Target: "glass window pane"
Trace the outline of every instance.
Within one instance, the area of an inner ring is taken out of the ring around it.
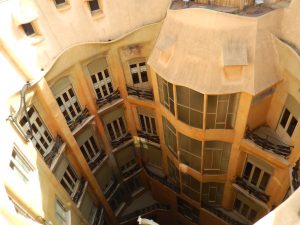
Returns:
[[[290,137],[292,136],[296,126],[297,126],[297,122],[298,122],[296,118],[294,117],[292,117],[291,121],[288,127],[287,132]]]
[[[281,119],[280,123],[282,127],[285,127],[287,123],[288,119],[290,115],[289,109],[288,111],[286,108]]]
[[[215,96],[209,95],[207,99],[207,113],[216,113],[217,103],[217,96]]]
[[[202,112],[203,112],[204,96],[204,95],[200,93],[193,90],[190,90],[190,107],[196,110],[198,110]]]
[[[255,167],[252,177],[251,182],[252,184],[256,185],[258,181],[261,171],[258,167]]]
[[[250,175],[252,170],[253,165],[250,163],[248,161],[244,170],[243,178],[247,180],[249,180]]]
[[[259,186],[260,189],[265,190],[270,178],[270,175],[268,173],[264,172],[264,173]]]
[[[185,106],[189,106],[189,89],[185,87],[181,86],[176,86],[177,100],[178,104],[181,104]]]

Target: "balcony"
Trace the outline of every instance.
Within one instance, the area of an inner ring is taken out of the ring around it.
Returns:
[[[159,210],[169,210],[171,206],[159,203],[155,203],[151,205],[134,211],[121,217],[120,216],[119,222],[120,220],[120,224],[122,224],[134,219],[139,218],[137,217],[142,216],[149,213]]]
[[[146,167],[144,167],[144,169],[147,173],[149,176],[158,181],[162,184],[166,186],[172,190],[177,193],[181,192],[180,191],[178,186],[174,184],[165,177],[161,177],[156,174],[150,170]]]
[[[103,152],[99,152],[97,156],[92,160],[89,162],[88,163],[89,166],[92,171],[98,166],[105,157],[106,156]]]
[[[135,96],[139,98],[153,101],[154,97],[152,90],[148,89],[139,88],[131,86],[127,86],[127,91],[129,96],[130,95]]]
[[[85,179],[82,178],[80,181],[79,186],[78,184],[78,188],[75,194],[72,198],[72,200],[73,200],[75,204],[80,204],[80,199],[82,198],[84,191],[84,190],[87,185],[87,181],[86,183]]]
[[[236,180],[236,184],[240,187],[247,191],[248,193],[256,198],[261,201],[265,203],[267,203],[269,200],[269,196],[266,194],[261,190],[260,190],[256,187],[252,185],[247,181],[244,179],[240,177],[237,177]]]
[[[221,219],[227,223],[231,225],[248,225],[246,224],[241,222],[233,218],[227,214],[223,212],[223,210],[219,208],[216,208],[216,207],[205,204],[202,204],[202,207],[213,214]]]
[[[113,148],[117,148],[119,146],[132,139],[132,137],[130,133],[127,133],[126,135],[122,137],[111,141],[111,144]]]
[[[252,131],[248,130],[245,133],[245,138],[256,144],[258,146],[263,150],[274,153],[286,159],[290,155],[292,150],[291,151],[292,146],[290,146],[281,141],[279,136],[276,134],[274,130],[269,127],[265,126],[262,126]]]
[[[120,94],[119,90],[116,90],[109,95],[103,98],[98,99],[97,98],[96,103],[98,107],[99,108],[100,108],[107,104],[111,103],[115,100],[120,99]]]
[[[85,120],[89,117],[89,112],[87,108],[84,108],[75,119],[67,121],[67,125],[68,125],[71,131],[72,131]]]
[[[63,141],[62,139],[58,134],[55,140],[55,143],[50,152],[44,156],[44,160],[47,165],[48,165],[50,169],[51,167],[51,166],[53,162],[53,161],[57,156],[60,151],[61,153],[62,146],[64,142]]]
[[[137,130],[138,135],[140,138],[144,138],[145,139],[159,144],[160,142],[159,138],[158,136],[153,134],[149,134],[144,131],[140,130]]]

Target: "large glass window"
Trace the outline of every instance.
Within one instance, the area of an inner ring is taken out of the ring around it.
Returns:
[[[179,134],[179,143],[180,161],[183,163],[198,171],[199,172],[201,172],[201,156],[202,142],[188,137],[180,133]]]
[[[232,144],[224,142],[218,141],[206,141],[204,145],[204,160],[203,158],[204,166],[204,174],[225,174],[227,171],[228,164],[230,155],[231,145]]]
[[[191,176],[187,174],[181,173],[182,181],[182,192],[186,195],[190,197],[191,199],[199,202],[200,200],[200,182]]]
[[[230,129],[234,128],[236,113],[237,106],[238,102],[238,94],[230,94],[226,95],[208,95],[207,101],[206,122],[206,128],[209,129]]]
[[[203,94],[197,92],[188,88],[181,86],[176,86],[177,100],[177,109],[178,119],[185,123],[190,125],[194,127],[201,128],[203,127],[203,104],[204,98]]]
[[[97,99],[101,99],[113,93],[114,90],[112,80],[109,71],[107,63],[105,59],[97,59],[87,65],[88,72],[90,76],[97,98]],[[96,0],[92,2],[96,2],[98,0]]]
[[[167,162],[168,164],[168,169],[169,179],[170,177],[172,181],[177,185],[179,185],[180,181],[179,183],[179,171],[178,169],[172,161],[168,158]]]
[[[47,128],[42,120],[36,110],[33,106],[32,106],[27,109],[28,113],[29,121],[27,119],[26,115],[22,116],[20,120],[19,119],[19,123],[26,134],[30,134],[30,128],[29,123],[30,122],[32,129],[32,136],[30,137],[33,144],[36,148],[41,154],[43,156],[47,155],[51,150],[54,144],[54,141]]]
[[[139,117],[141,128],[143,131],[149,134],[157,135],[156,125],[155,118],[151,116],[147,115],[146,115],[139,113],[138,115]]]
[[[202,191],[201,195],[202,197],[201,201],[205,204],[212,205],[217,205],[215,206],[221,205],[222,201],[223,194],[224,188],[224,184],[222,183],[215,183],[211,182],[213,183],[203,183],[202,186]]]
[[[177,151],[176,134],[176,130],[174,126],[164,117],[163,116],[163,121],[164,135],[165,143],[169,150],[175,154],[177,155]]]
[[[160,100],[161,104],[165,106],[173,115],[175,115],[174,104],[174,97],[173,88],[173,84],[170,83],[164,80],[164,79],[157,75],[157,79],[159,92]]]

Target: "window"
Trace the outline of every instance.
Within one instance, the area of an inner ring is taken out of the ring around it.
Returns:
[[[126,135],[127,134],[127,130],[125,126],[124,118],[122,117],[120,117],[115,120],[114,119],[111,123],[107,123],[106,126],[111,139],[113,141],[122,137]]]
[[[54,172],[55,175],[60,182],[61,184],[70,196],[72,198],[73,198],[77,190],[79,183],[79,177],[69,163],[65,156],[62,158]]]
[[[280,124],[282,127],[290,137],[292,136],[296,126],[297,126],[298,121],[287,108],[285,108],[282,115],[280,122]]]
[[[245,197],[239,194],[236,197],[233,208],[236,212],[248,220],[252,222],[255,222],[258,218],[258,214],[262,212],[262,209]]]
[[[85,192],[84,196],[80,205],[80,210],[85,219],[88,221],[90,225],[93,225],[93,223],[97,210],[97,208],[92,199],[92,196],[88,193],[90,192]]]
[[[132,79],[133,85],[134,86],[144,83],[148,83],[148,77],[146,63],[144,62],[139,62],[137,63],[132,63],[128,66],[130,66],[130,70]]]
[[[51,150],[54,144],[54,141],[48,130],[37,112],[33,106],[32,106],[27,109],[28,113],[29,120],[28,122],[26,115],[22,116],[20,120],[19,119],[19,123],[26,134],[30,134],[30,130],[29,121],[30,123],[32,127],[32,135],[30,138],[32,142],[35,147],[40,153],[42,156],[46,156]]]
[[[214,205],[217,206],[221,205],[222,201],[224,188],[224,184],[222,183],[203,183],[202,186],[202,191],[201,195],[202,199],[201,199],[204,204]]]
[[[88,72],[90,76],[97,99],[101,99],[113,93],[114,90],[113,85],[109,71],[107,63],[105,59],[97,59],[87,65]]]
[[[153,117],[151,117],[147,115],[139,114],[139,117],[141,128],[143,131],[149,134],[152,134],[157,135],[156,125],[155,118]]]
[[[191,176],[187,174],[181,173],[182,181],[182,192],[193,200],[198,201],[199,203],[200,199],[200,182]]]
[[[273,170],[273,168],[268,165],[264,165],[265,163],[258,159],[253,158],[255,157],[248,156],[248,158],[244,168],[243,175],[243,179],[247,181],[252,186],[254,186],[258,188],[264,192],[266,188],[271,177],[271,174]]]
[[[78,115],[80,114],[81,110],[81,108],[75,95],[72,87],[69,87],[65,89],[65,91],[56,96],[56,100],[60,108],[60,109],[64,116],[67,122],[69,122],[75,120]]]
[[[230,129],[234,128],[235,119],[238,100],[238,94],[232,94],[228,95],[219,95],[215,96],[211,95],[208,95],[207,103],[206,122],[206,128],[209,129]]]
[[[91,12],[93,13],[99,10],[100,9],[99,5],[98,0],[89,0],[88,2],[90,9]]]
[[[179,213],[191,221],[196,224],[199,224],[199,210],[193,206],[191,205],[186,201],[178,197],[177,198],[177,208]]]
[[[169,178],[171,178],[176,185],[179,185],[180,181],[179,183],[179,171],[178,169],[172,161],[168,158],[167,162],[168,164],[168,172]]]
[[[188,88],[181,86],[176,86],[177,100],[177,105],[178,119],[181,121],[194,127],[201,128],[203,127],[203,108],[204,98],[203,94],[197,92]]]
[[[34,36],[36,33],[32,24],[31,23],[27,23],[25,24],[21,24],[22,27],[24,31],[27,36]]]
[[[225,174],[227,171],[228,163],[230,155],[231,145],[232,144],[224,142],[216,141],[206,141],[204,145],[204,160],[203,158],[204,166],[204,174]]]
[[[14,147],[12,151],[12,153],[10,163],[9,165],[13,172],[26,183],[30,180],[29,179],[30,174],[33,170],[29,163],[26,160],[16,148]]]
[[[90,163],[94,161],[98,156],[102,154],[102,152],[100,148],[99,143],[97,142],[93,132],[92,129],[87,129],[81,133],[76,139],[80,147],[81,151],[85,158],[88,163]]]
[[[200,172],[201,170],[201,158],[202,142],[188,137],[180,133],[179,134],[179,143],[180,161],[183,163]]]
[[[69,224],[69,214],[68,212],[61,201],[57,199],[56,202],[55,208],[56,216],[57,219],[61,225],[65,225]]]
[[[169,150],[172,152],[177,155],[177,151],[176,134],[176,130],[172,124],[164,117],[163,118],[163,125],[164,133],[165,143]]]
[[[173,84],[170,83],[164,80],[164,79],[157,75],[157,80],[158,84],[159,94],[161,104],[165,106],[173,115],[175,115],[174,104],[174,97],[173,88]]]

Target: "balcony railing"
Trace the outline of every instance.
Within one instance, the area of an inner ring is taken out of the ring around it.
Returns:
[[[111,142],[112,147],[115,148],[128,141],[132,139],[132,137],[130,133],[127,133],[126,135],[120,138],[116,139],[112,141]]]
[[[266,203],[269,201],[269,196],[262,191],[257,188],[256,188],[251,185],[244,179],[240,177],[237,177],[236,180],[236,184],[245,190],[251,195],[252,195],[256,198]]]
[[[295,165],[292,169],[292,186],[294,192],[300,185],[299,175],[299,171],[300,161],[298,160]]]
[[[159,210],[169,210],[170,208],[170,206],[165,204],[157,203],[155,203],[151,205],[135,211],[126,215],[122,216],[119,220],[121,224],[134,219],[138,218],[138,217],[149,213],[152,212]]]
[[[177,193],[181,192],[180,191],[178,186],[174,184],[164,177],[161,177],[154,173],[146,167],[144,167],[144,168],[148,175],[152,177],[154,179],[158,181],[172,190]]]
[[[202,207],[215,215],[224,221],[231,225],[248,225],[246,224],[241,222],[236,220],[236,219],[233,218],[228,215],[221,210],[213,206],[207,205],[209,204],[203,204],[202,202]]]
[[[89,115],[89,112],[87,108],[84,108],[74,120],[71,120],[67,121],[67,123],[69,127],[72,131],[77,127],[77,125],[81,124]]]
[[[100,208],[97,208],[96,214],[94,218],[93,224],[91,225],[97,225],[101,224],[101,222],[103,219],[103,208],[99,207]]]
[[[137,164],[136,164],[130,168],[129,169],[124,171],[124,173],[122,170],[122,174],[124,178],[131,176],[131,175],[140,170],[140,166]]]
[[[156,143],[159,143],[159,138],[158,136],[153,134],[149,134],[144,131],[140,130],[137,131],[139,137],[143,138]]]
[[[83,192],[86,181],[82,178],[80,181],[79,186],[76,193],[75,194],[73,198],[72,198],[75,204],[77,204],[82,196],[83,194]]]
[[[96,100],[96,105],[97,103],[98,108],[102,107],[107,104],[110,103],[115,100],[120,99],[120,93],[118,89],[116,90],[109,95],[102,98]]]
[[[47,164],[50,168],[53,161],[57,155],[61,146],[62,146],[63,142],[62,138],[58,135],[57,135],[54,146],[53,147],[50,152],[46,155],[44,156],[44,160],[46,164]]]
[[[105,157],[105,154],[102,152],[100,152],[96,158],[92,161],[88,163],[89,166],[91,170],[95,169]]]
[[[127,86],[128,95],[138,96],[136,97],[141,98],[149,100],[153,100],[154,98],[152,90],[139,88],[131,86]]]
[[[115,178],[112,178],[108,186],[104,191],[104,194],[107,199],[108,199],[117,187],[118,185],[118,183]]]
[[[286,158],[290,155],[291,151],[291,146],[286,145],[281,141],[275,138],[276,137],[268,136],[268,135],[264,138],[260,136],[254,132],[247,130],[245,134],[245,138],[250,140],[260,147],[264,150],[270,151],[285,158]],[[283,144],[278,144],[278,143],[282,143]]]

